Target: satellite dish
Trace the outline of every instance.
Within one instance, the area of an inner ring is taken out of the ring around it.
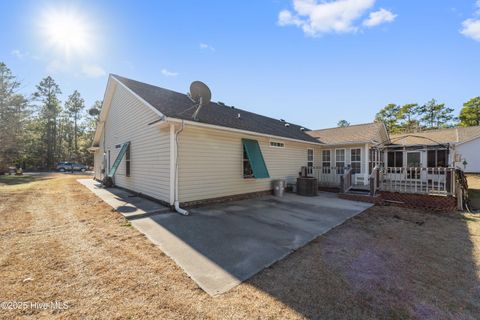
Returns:
[[[198,107],[193,116],[193,120],[198,120],[197,116],[202,106],[207,105],[210,103],[211,99],[211,92],[207,85],[200,81],[195,81],[191,83],[190,88],[190,92],[189,94],[191,99],[198,103]]]

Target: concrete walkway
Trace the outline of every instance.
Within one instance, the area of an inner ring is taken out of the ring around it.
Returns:
[[[89,189],[104,201],[127,218],[128,219],[132,219],[144,217],[155,214],[165,212],[170,212],[170,209],[160,204],[132,194],[120,188],[104,188],[101,183],[91,179],[78,179],[77,181],[85,186]]]
[[[303,197],[293,194],[287,194],[282,199],[270,196],[207,206],[190,210],[191,216],[184,216],[164,210],[161,214],[145,215],[137,214],[146,209],[141,209],[133,216],[123,213],[139,231],[143,233],[165,253],[169,256],[204,290],[213,296],[223,293],[227,291],[331,229],[370,207],[370,204],[339,199],[334,194],[322,193],[316,197]],[[142,199],[135,204],[129,203],[129,198],[119,197],[118,189],[101,189],[89,180],[78,180],[116,209],[121,202],[125,206],[145,206]]]

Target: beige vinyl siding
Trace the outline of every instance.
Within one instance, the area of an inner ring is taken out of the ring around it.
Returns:
[[[280,178],[295,181],[301,166],[307,166],[307,148],[313,148],[315,156],[315,165],[319,158],[315,145],[278,139],[271,140],[284,143],[284,148],[270,147],[270,138],[197,127],[186,126],[179,137],[179,201],[184,202],[269,190],[271,189],[271,180]],[[242,138],[252,139],[258,141],[270,175],[270,179],[244,179],[242,162],[243,152]]]
[[[132,94],[120,85],[118,85],[112,99],[111,106],[105,124],[105,152],[111,151],[110,160],[112,166],[120,150],[115,146],[131,141],[131,177],[125,177],[125,158],[120,164],[115,176],[115,184],[160,200],[169,201],[170,169],[169,159],[170,155],[169,134],[168,129],[161,129],[156,126],[148,124],[159,119],[158,115],[151,110]],[[99,143],[103,147],[103,140]],[[100,151],[103,156],[102,147]],[[106,166],[108,171],[108,162]]]

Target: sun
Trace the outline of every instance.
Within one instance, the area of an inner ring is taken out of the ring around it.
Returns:
[[[74,10],[62,9],[49,9],[43,13],[41,21],[41,29],[47,45],[65,55],[66,59],[72,55],[77,55],[85,53],[90,50],[92,43],[92,37],[91,26],[85,18],[81,14]]]

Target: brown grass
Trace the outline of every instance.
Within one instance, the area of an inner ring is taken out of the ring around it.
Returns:
[[[480,175],[478,174],[470,174],[469,176],[468,174],[469,195],[472,205],[476,210],[480,210]]]
[[[149,319],[172,318],[324,318],[328,319],[363,318],[452,318],[475,319],[480,313],[480,219],[472,215],[442,215],[392,207],[374,207],[321,237],[222,296],[213,299],[202,291],[181,269],[118,214],[75,181],[79,176],[55,174],[49,178],[5,185],[0,178],[0,301],[65,302],[70,306],[67,310],[41,310],[29,308],[22,310],[0,310],[0,318],[25,317],[80,318],[136,318]]]

